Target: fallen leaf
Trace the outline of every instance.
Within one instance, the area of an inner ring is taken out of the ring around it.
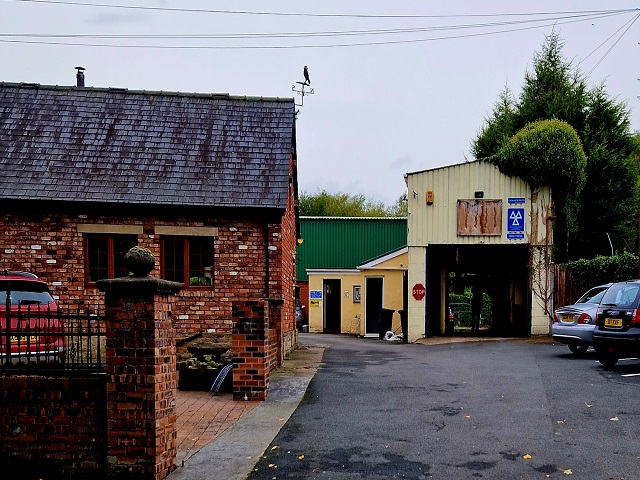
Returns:
[[[283,418],[279,418],[279,421],[283,421],[286,419]]]
[[[299,460],[303,460],[305,457],[305,455],[303,454],[299,455],[298,458]]]
[[[267,466],[270,468],[277,468],[277,465],[276,465],[272,463]]]
[[[572,475],[572,470],[570,469],[566,469],[562,472],[566,475]]]
[[[523,459],[528,460],[532,458],[533,457],[529,454],[525,454],[523,457]]]
[[[472,417],[470,415],[466,415],[465,417],[466,419],[470,419]]]
[[[589,404],[585,402],[585,405],[588,407],[586,408],[591,408],[594,406],[591,404]]]
[[[278,449],[278,446],[274,445],[271,449],[272,451]]]
[[[611,421],[619,421],[619,419],[616,415],[616,417],[610,418]]]

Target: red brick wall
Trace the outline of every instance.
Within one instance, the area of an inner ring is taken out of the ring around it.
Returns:
[[[94,286],[84,285],[84,268],[83,237],[77,230],[79,224],[143,225],[145,233],[138,235],[138,244],[150,249],[159,262],[160,256],[160,237],[153,234],[155,225],[170,226],[213,226],[218,228],[218,236],[214,242],[214,290],[185,288],[177,295],[173,317],[177,333],[181,334],[208,330],[227,331],[232,330],[231,309],[232,301],[238,299],[260,299],[266,296],[265,234],[269,237],[269,297],[280,298],[284,301],[283,314],[283,333],[289,336],[295,335],[295,312],[293,287],[295,280],[295,219],[292,206],[284,215],[282,224],[270,224],[266,233],[264,220],[203,219],[190,218],[170,219],[158,217],[133,216],[128,217],[71,213],[0,213],[0,218],[4,219],[0,229],[0,269],[31,271],[50,283],[53,292],[62,304],[74,305],[80,302],[93,305],[103,305],[104,296]],[[160,276],[158,264],[151,275]]]
[[[21,466],[29,465],[30,469],[39,468],[45,478],[80,478],[84,475],[95,477],[95,472],[106,472],[106,380],[104,376],[96,376],[92,378],[53,378],[33,376],[0,376],[0,456],[0,465],[3,472],[18,471]]]
[[[278,277],[282,287],[282,296],[283,304],[281,308],[281,323],[282,354],[285,358],[297,345],[297,335],[295,315],[295,298],[296,272],[296,252],[297,240],[296,219],[294,207],[294,183],[290,181],[289,188],[288,205],[279,230],[279,247],[280,257],[279,262],[281,266]],[[290,165],[290,173],[293,177],[293,159]]]

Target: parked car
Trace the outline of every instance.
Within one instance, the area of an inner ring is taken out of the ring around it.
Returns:
[[[607,368],[613,367],[621,357],[640,355],[640,280],[614,283],[607,291],[603,297],[597,312],[597,325],[593,332],[593,344],[601,364]]]
[[[557,341],[568,345],[569,349],[576,355],[582,355],[587,351],[588,347],[592,345],[592,334],[595,327],[597,309],[606,291],[613,284],[609,283],[594,287],[589,290],[580,297],[574,304],[561,307],[555,310],[554,315],[554,320],[551,326],[551,330],[552,338]]]
[[[36,361],[63,360],[65,351],[65,340],[62,334],[62,325],[57,315],[58,305],[53,297],[47,284],[32,273],[24,272],[14,272],[6,271],[0,272],[0,364]],[[9,297],[9,310],[7,313],[7,297]]]

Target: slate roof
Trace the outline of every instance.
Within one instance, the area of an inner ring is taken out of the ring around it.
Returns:
[[[132,91],[117,89],[66,87],[0,83],[0,198],[84,202],[232,207],[286,208],[289,184],[289,162],[295,143],[295,107],[293,99],[234,97],[227,95]]]

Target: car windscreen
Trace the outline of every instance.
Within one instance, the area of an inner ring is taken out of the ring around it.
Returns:
[[[10,281],[0,281],[0,307],[6,305],[7,291],[10,287],[10,296],[12,305],[46,304],[55,302],[46,284],[37,282],[26,282],[18,280],[12,280]]]
[[[576,303],[592,303],[599,304],[601,301],[608,287],[598,287],[591,289],[576,301]]]
[[[640,284],[636,283],[623,283],[621,284],[614,284],[608,289],[602,299],[601,305],[605,306],[626,307],[635,307],[638,302],[638,298],[640,291]]]

